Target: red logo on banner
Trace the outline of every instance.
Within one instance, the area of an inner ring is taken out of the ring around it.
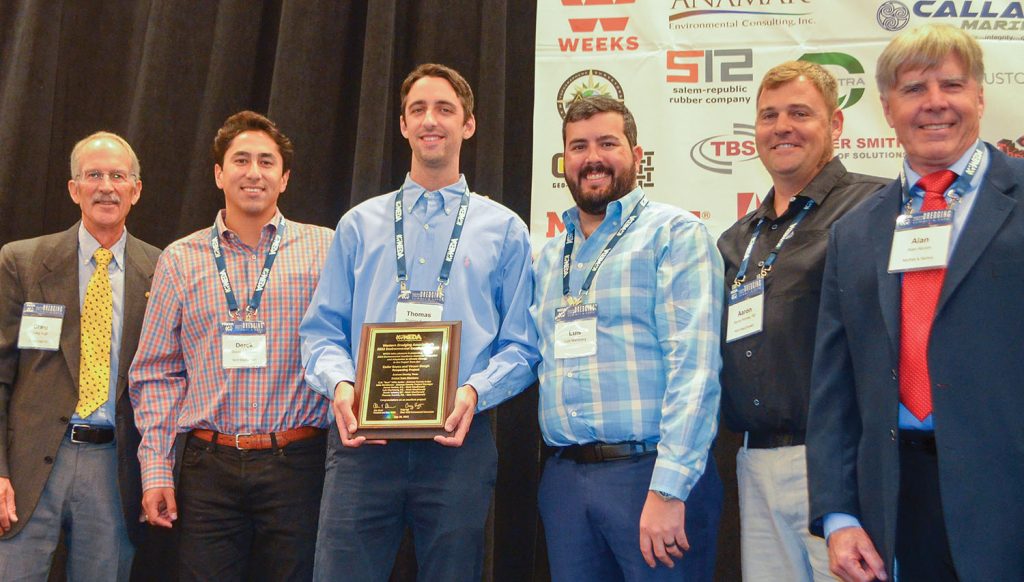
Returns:
[[[569,27],[572,33],[592,36],[561,37],[557,39],[561,52],[605,52],[634,51],[639,49],[639,38],[634,35],[627,36],[607,35],[609,33],[620,33],[626,30],[630,17],[621,15],[597,16],[597,15],[582,18],[578,17],[568,18]],[[562,5],[569,7],[588,7],[633,4],[636,0],[562,0]]]
[[[760,206],[761,200],[754,192],[741,192],[737,194],[737,219],[741,218],[746,215],[755,210]]]
[[[1024,158],[1024,134],[1014,142],[1009,139],[1000,139],[997,144],[998,149],[1010,157],[1017,158]]]

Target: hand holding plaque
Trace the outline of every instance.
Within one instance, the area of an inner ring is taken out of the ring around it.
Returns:
[[[405,322],[393,323],[363,324],[355,389],[355,409],[358,425],[357,435],[372,439],[419,439],[451,434],[444,429],[445,421],[454,409],[462,322]]]

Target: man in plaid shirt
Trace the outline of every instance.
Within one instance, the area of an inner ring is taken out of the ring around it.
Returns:
[[[548,242],[535,263],[536,286],[532,313],[540,336],[540,422],[545,442],[557,449],[546,465],[538,493],[553,580],[711,580],[722,486],[707,452],[716,433],[720,391],[719,334],[723,288],[723,263],[705,226],[689,212],[647,200],[636,180],[642,155],[634,119],[623,103],[600,95],[581,99],[570,106],[563,123],[565,178],[577,206],[562,214],[566,233]]]
[[[310,579],[324,469],[327,402],[306,388],[300,359],[298,324],[313,292],[333,231],[283,219],[276,202],[287,186],[293,150],[291,142],[267,117],[245,110],[228,118],[213,142],[217,186],[224,191],[226,208],[216,215],[213,225],[172,243],[157,265],[139,348],[131,370],[130,393],[142,439],[140,451],[145,519],[153,526],[180,528],[180,575],[182,580]]]

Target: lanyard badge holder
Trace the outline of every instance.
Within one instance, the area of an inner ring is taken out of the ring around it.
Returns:
[[[587,357],[597,354],[597,325],[598,307],[596,303],[586,303],[586,299],[599,269],[612,250],[635,222],[648,203],[646,197],[641,198],[623,224],[612,237],[598,256],[581,288],[579,295],[572,296],[570,290],[571,259],[575,241],[575,229],[571,228],[567,230],[563,253],[562,275],[563,279],[563,299],[567,305],[555,309],[555,328],[554,355],[556,359]]]
[[[904,212],[897,217],[888,266],[888,273],[897,273],[946,268],[952,241],[953,211],[961,201],[960,194],[970,191],[970,183],[982,163],[986,149],[979,142],[964,172],[948,190],[949,207],[945,209],[913,213],[907,180],[902,171],[900,178],[906,200]]]
[[[413,291],[408,289],[407,281],[408,277],[405,256],[404,231],[404,213],[401,189],[395,194],[394,210],[396,261],[396,269],[399,286],[399,293],[396,303],[395,322],[437,322],[442,321],[444,302],[444,290],[448,283],[452,266],[468,211],[470,195],[468,190],[463,193],[456,219],[438,278],[438,287],[436,291]]]
[[[257,315],[262,299],[262,295],[268,282],[270,273],[279,251],[286,225],[283,217],[278,223],[275,235],[253,292],[240,320],[240,309],[227,272],[226,264],[220,244],[219,231],[215,223],[213,228],[210,241],[211,251],[214,257],[218,271],[218,277],[224,292],[231,319],[220,324],[222,355],[222,368],[229,369],[266,368],[267,364],[267,339],[265,322],[257,319]]]
[[[815,204],[814,199],[808,199],[766,259],[759,263],[760,271],[753,281],[746,282],[746,274],[753,249],[765,220],[763,217],[759,220],[745,250],[741,263],[728,298],[726,341],[728,343],[759,333],[763,330],[764,304],[764,280],[771,271],[784,245],[793,235],[797,227]]]

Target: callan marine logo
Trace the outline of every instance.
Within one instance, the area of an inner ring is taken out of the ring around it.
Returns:
[[[717,174],[731,175],[736,164],[750,161],[758,158],[754,140],[754,126],[749,124],[733,123],[733,133],[711,136],[699,141],[693,145],[690,151],[690,156],[694,163],[703,169]]]
[[[888,0],[880,5],[876,13],[876,20],[880,27],[888,31],[893,32],[901,30],[906,27],[910,19],[910,9],[904,4],[896,0]]]
[[[557,106],[560,116],[564,118],[567,109],[573,102],[582,98],[595,95],[605,95],[616,99],[621,102],[624,100],[624,94],[621,84],[612,76],[608,73],[597,69],[585,69],[572,75],[561,85],[557,95]]]

